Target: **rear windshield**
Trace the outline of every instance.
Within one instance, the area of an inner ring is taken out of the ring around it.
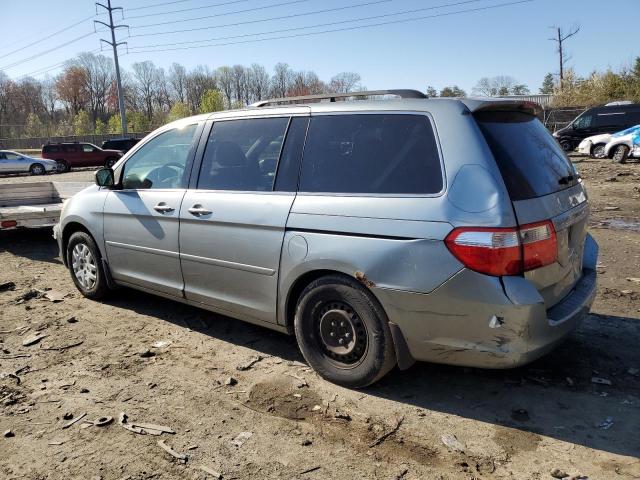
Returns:
[[[520,112],[494,111],[492,112],[478,112],[474,116],[495,158],[511,198],[514,201],[534,198],[550,194],[574,185],[577,180],[577,175],[573,166],[552,136],[535,116]]]

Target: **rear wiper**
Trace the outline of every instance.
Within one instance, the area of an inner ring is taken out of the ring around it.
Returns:
[[[558,181],[558,183],[561,185],[567,185],[573,182],[578,179],[578,177],[573,175],[568,175],[561,177]]]

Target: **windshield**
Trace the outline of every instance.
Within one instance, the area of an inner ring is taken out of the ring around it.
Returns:
[[[578,176],[572,164],[547,130],[535,116],[519,112],[493,111],[491,112],[478,112],[474,116],[494,156],[512,200],[522,200],[544,196],[574,185]]]

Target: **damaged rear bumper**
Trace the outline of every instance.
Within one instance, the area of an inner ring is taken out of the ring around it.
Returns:
[[[581,279],[561,302],[547,310],[542,298],[531,282],[521,277],[491,277],[464,269],[431,293],[423,294],[377,288],[373,290],[382,304],[395,330],[394,338],[401,368],[411,365],[407,359],[483,368],[513,368],[530,362],[549,352],[566,338],[588,314],[596,293],[595,259],[585,251],[585,262]],[[400,331],[403,341],[396,340]]]

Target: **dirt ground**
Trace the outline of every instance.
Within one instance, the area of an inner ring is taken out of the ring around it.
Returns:
[[[592,204],[591,231],[600,244],[599,289],[593,313],[561,348],[529,366],[513,370],[491,371],[419,363],[406,371],[394,371],[373,387],[362,390],[346,390],[322,380],[305,364],[293,338],[131,290],[119,289],[104,303],[82,299],[60,261],[50,231],[0,233],[0,282],[15,281],[15,290],[0,292],[0,432],[12,432],[0,438],[0,479],[160,479],[189,478],[262,479],[549,479],[555,469],[580,479],[640,478],[640,284],[626,279],[640,276],[640,164],[614,165],[606,161],[575,159],[588,188]],[[118,423],[121,411],[127,413],[127,426],[136,430],[135,422],[167,426],[176,433],[137,434]],[[32,288],[59,291],[66,296],[57,304],[45,298],[16,301]],[[54,180],[91,181],[91,170],[55,176]],[[90,423],[102,417],[114,417],[105,427]],[[157,444],[161,440],[182,458],[175,458]],[[10,177],[0,182],[31,181],[33,177]],[[37,344],[23,346],[33,335],[44,336]]]

